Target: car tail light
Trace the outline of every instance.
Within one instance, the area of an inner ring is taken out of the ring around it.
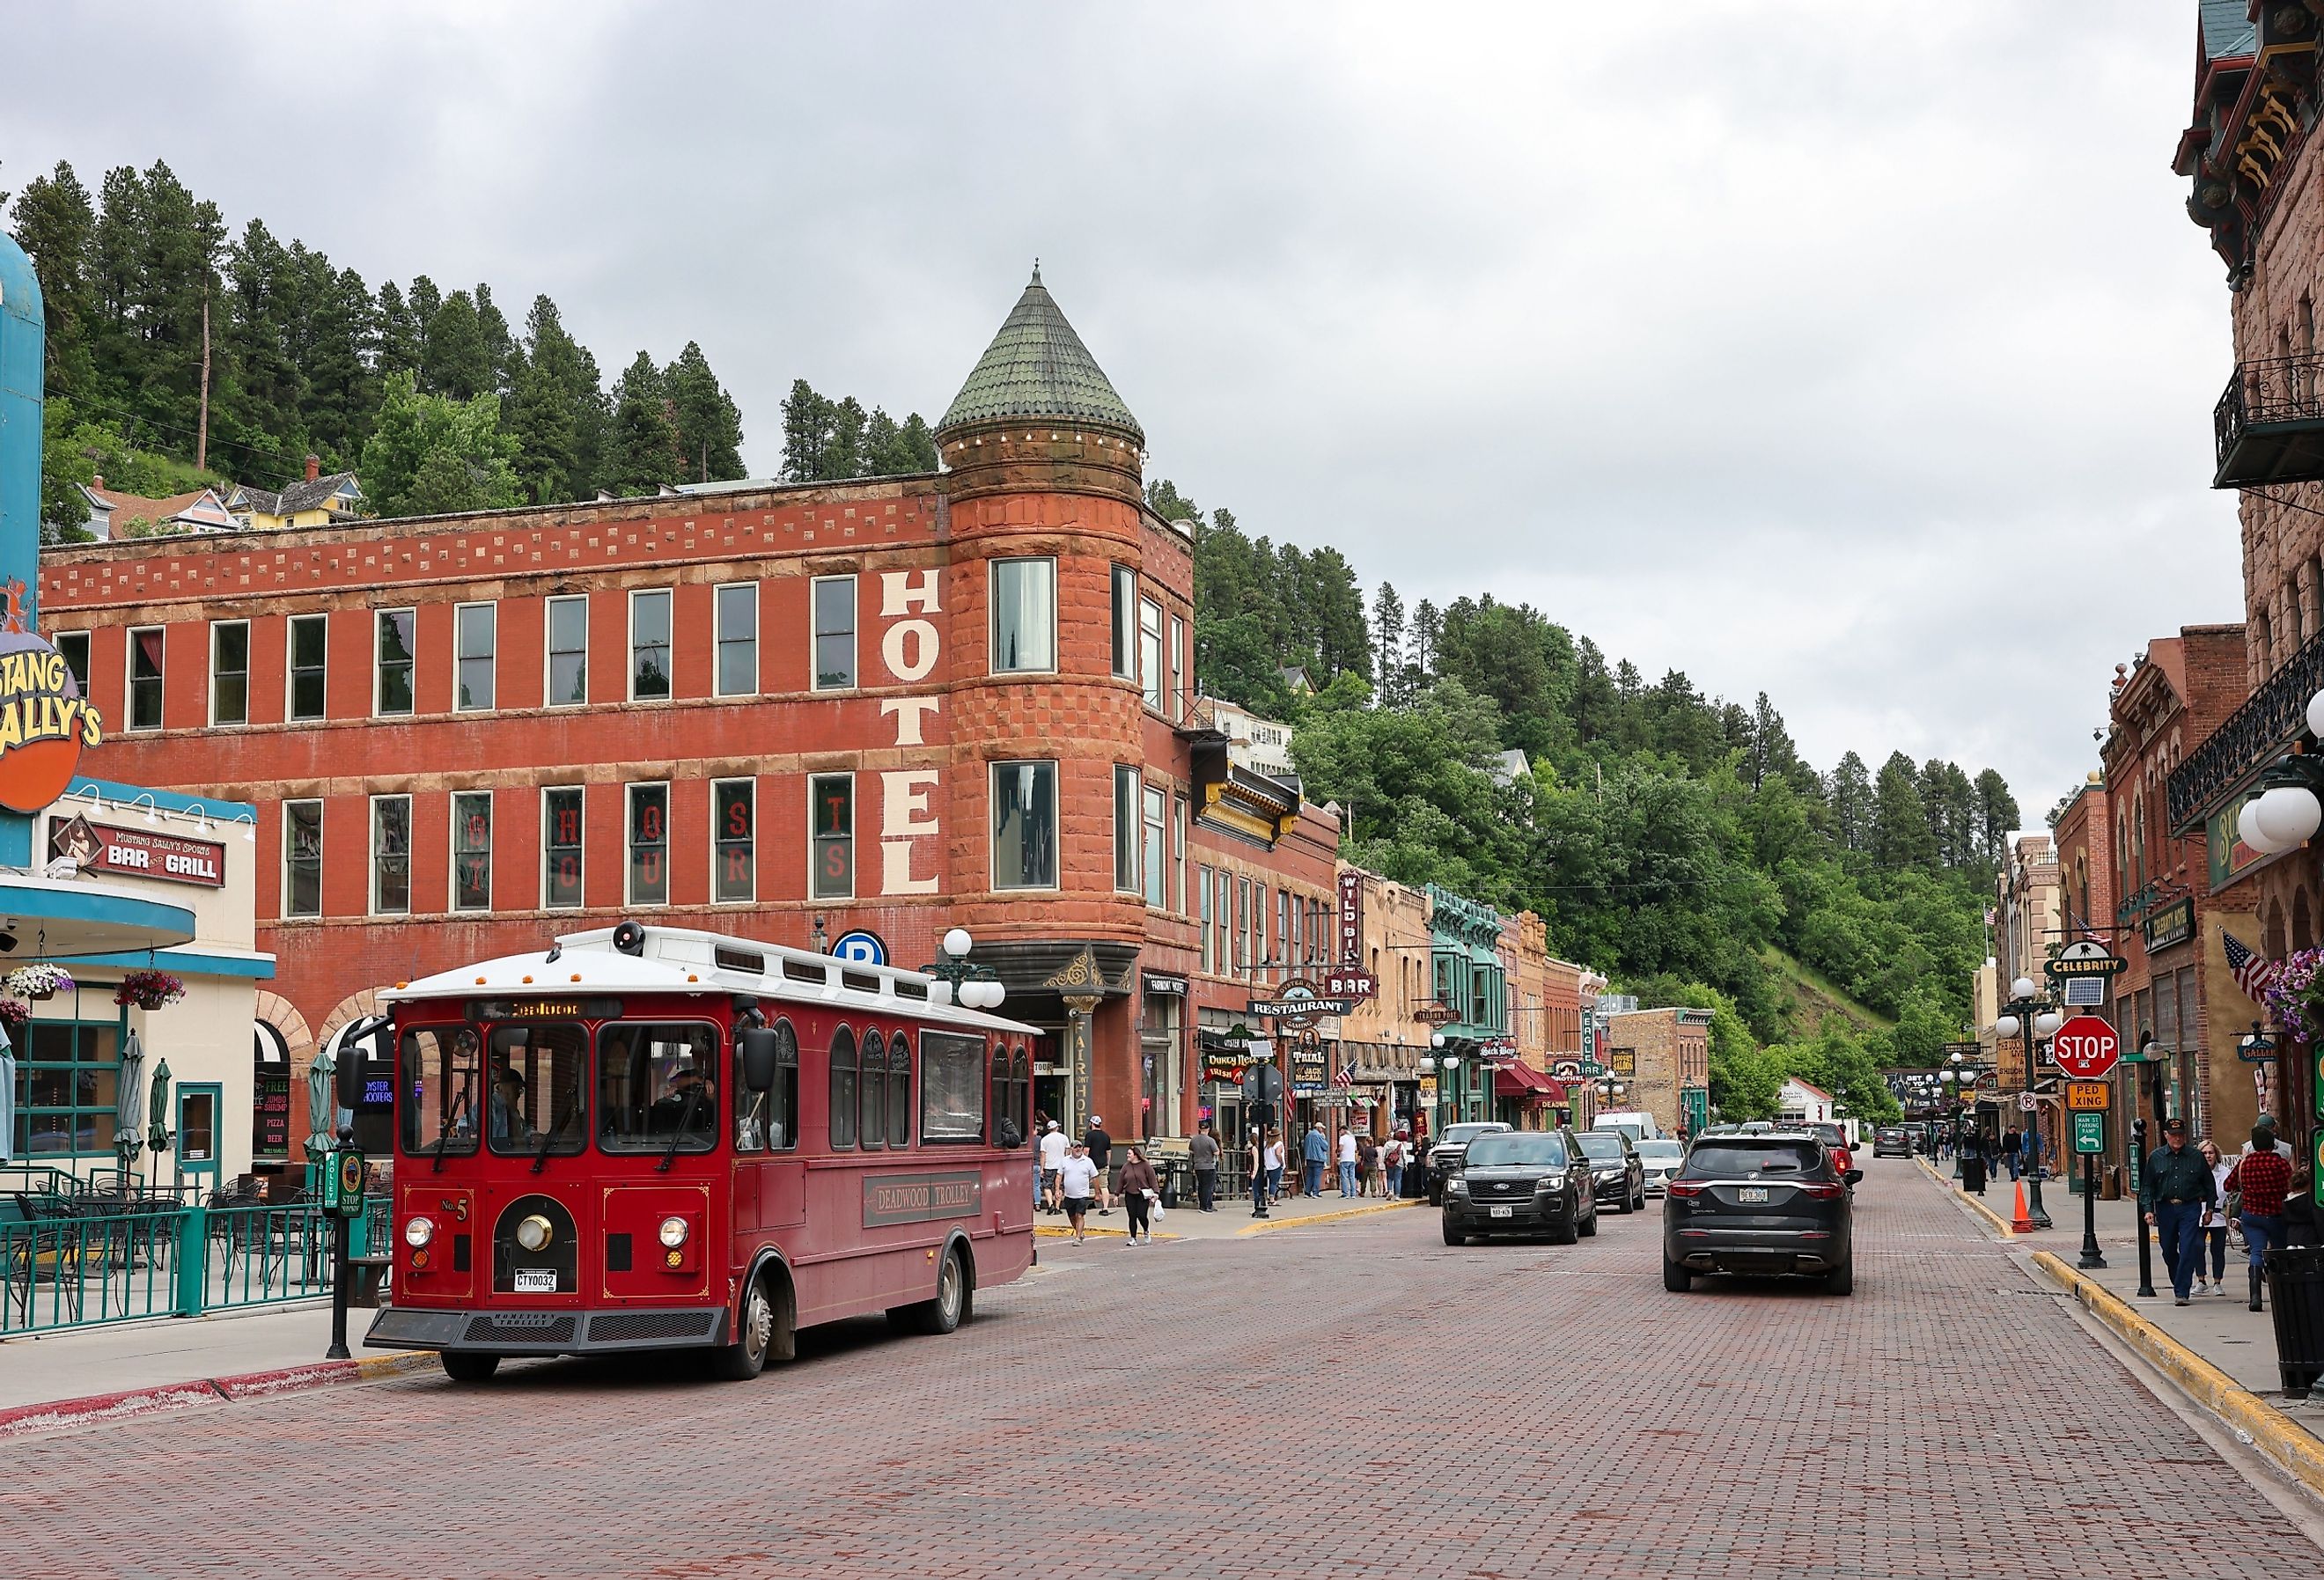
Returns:
[[[1808,1183],[1799,1187],[1805,1196],[1816,1200],[1832,1200],[1840,1198],[1845,1193],[1845,1186],[1833,1183]]]
[[[1690,1198],[1702,1195],[1708,1187],[1704,1182],[1679,1180],[1674,1179],[1667,1187],[1668,1197],[1682,1199]]]

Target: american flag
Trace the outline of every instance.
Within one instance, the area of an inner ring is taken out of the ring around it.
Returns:
[[[2231,933],[2224,933],[2223,941],[2226,961],[2235,980],[2255,1002],[2259,1001],[2264,990],[2277,970],[2277,963],[2266,959],[2241,942]]]
[[[1334,1068],[1332,1076],[1332,1085],[1341,1087],[1351,1087],[1353,1084],[1356,1066],[1352,1061]]]

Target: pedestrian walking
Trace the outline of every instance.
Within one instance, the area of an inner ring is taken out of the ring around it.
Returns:
[[[1111,1215],[1111,1203],[1107,1176],[1111,1141],[1110,1135],[1103,1128],[1101,1117],[1093,1113],[1084,1137],[1084,1144],[1096,1169],[1096,1198],[1100,1215]]]
[[[1133,1145],[1127,1148],[1127,1159],[1120,1170],[1118,1182],[1128,1218],[1128,1246],[1151,1243],[1150,1213],[1159,1195],[1157,1175],[1139,1147]]]
[[[1075,1243],[1085,1243],[1085,1218],[1093,1205],[1099,1172],[1084,1143],[1076,1142],[1072,1147],[1059,1171],[1065,1211]]]
[[[1222,1150],[1208,1119],[1199,1122],[1197,1133],[1189,1142],[1189,1162],[1196,1181],[1197,1210],[1204,1213],[1214,1212],[1218,1170]]]
[[[1039,1156],[1043,1181],[1047,1196],[1047,1211],[1053,1215],[1062,1211],[1061,1169],[1070,1152],[1071,1143],[1056,1121],[1048,1121],[1041,1135]]]
[[[1250,1178],[1252,1206],[1251,1216],[1263,1218],[1270,1215],[1268,1209],[1268,1185],[1266,1170],[1266,1148],[1263,1131],[1255,1125],[1250,1132],[1246,1157],[1246,1172]]]
[[[1359,1180],[1359,1196],[1370,1198],[1377,1193],[1378,1151],[1370,1135],[1360,1132],[1357,1139],[1357,1163]]]
[[[1973,1132],[1966,1132],[1960,1137],[1956,1150],[1959,1174],[1964,1192],[1982,1197],[1986,1191],[1986,1161],[1981,1147],[1981,1140]]]
[[[1404,1164],[1408,1150],[1406,1132],[1400,1130],[1392,1136],[1383,1152],[1383,1169],[1385,1176],[1387,1197],[1392,1199],[1401,1198]]]
[[[1304,1194],[1311,1197],[1321,1196],[1323,1168],[1329,1157],[1330,1147],[1322,1124],[1318,1123],[1312,1126],[1303,1140],[1303,1176]]]
[[[2217,1198],[2217,1185],[2200,1152],[2188,1144],[2184,1121],[2175,1117],[2164,1121],[2164,1144],[2153,1151],[2144,1170],[2146,1222],[2156,1228],[2169,1263],[2175,1304],[2184,1307],[2191,1302],[2191,1282],[2198,1263],[2205,1211]]]
[[[1035,1147],[1036,1167],[1033,1172],[1033,1206],[1037,1213],[1044,1209],[1047,1170],[1042,1160],[1042,1145],[1046,1139],[1048,1124],[1046,1113],[1037,1108],[1032,1114],[1032,1143]]]
[[[2195,1279],[2195,1291],[2199,1295],[2208,1292],[2222,1297],[2227,1293],[2224,1278],[2228,1227],[2232,1209],[2228,1182],[2234,1168],[2223,1160],[2217,1146],[2207,1137],[2198,1147],[2215,1181],[2215,1198],[2205,1209]],[[2202,1252],[2207,1248],[2209,1256],[2209,1277],[2207,1281]]]
[[[1356,1188],[1355,1168],[1358,1156],[1357,1145],[1353,1132],[1342,1126],[1338,1142],[1339,1193],[1344,1198],[1353,1197]]]
[[[2000,1144],[2001,1160],[2013,1182],[2021,1179],[2022,1142],[2019,1132],[2013,1127],[2006,1132]]]
[[[2264,1259],[2268,1245],[2285,1243],[2285,1200],[2294,1182],[2292,1163],[2275,1150],[2273,1132],[2263,1125],[2252,1132],[2253,1148],[2235,1163],[2226,1180],[2226,1189],[2239,1196],[2240,1221],[2247,1250],[2248,1307],[2255,1312],[2264,1309]]]
[[[1283,1198],[1286,1161],[1285,1147],[1279,1132],[1269,1131],[1265,1153],[1265,1165],[1269,1205]]]

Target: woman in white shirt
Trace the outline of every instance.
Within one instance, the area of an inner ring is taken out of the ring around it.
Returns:
[[[2206,1139],[2199,1149],[2211,1170],[2215,1183],[2215,1201],[2204,1208],[2201,1223],[2202,1242],[2199,1242],[2195,1284],[2196,1294],[2201,1294],[2207,1287],[2203,1260],[2204,1245],[2208,1244],[2209,1265],[2209,1289],[2218,1296],[2226,1296],[2224,1271],[2229,1221],[2226,1184],[2233,1166],[2223,1160],[2216,1144]]]

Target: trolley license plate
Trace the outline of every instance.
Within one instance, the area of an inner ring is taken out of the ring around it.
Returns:
[[[1489,1216],[1496,1219],[1511,1218],[1515,1208],[1511,1206],[1494,1206],[1489,1208]]]
[[[1748,1203],[1766,1203],[1769,1198],[1768,1188],[1762,1187],[1745,1187],[1738,1188],[1738,1201]]]
[[[519,1293],[555,1293],[558,1284],[555,1269],[517,1269],[513,1276],[513,1291]]]

